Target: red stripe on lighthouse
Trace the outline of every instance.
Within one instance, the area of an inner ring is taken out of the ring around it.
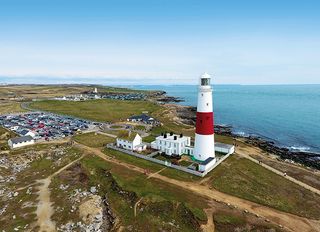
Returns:
[[[196,117],[196,133],[202,135],[210,135],[214,134],[214,121],[213,112],[197,112]]]

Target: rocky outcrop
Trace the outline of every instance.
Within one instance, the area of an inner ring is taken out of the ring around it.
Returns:
[[[276,146],[274,142],[265,140],[258,137],[248,136],[250,137],[246,137],[245,143],[253,145],[267,152],[274,154],[278,156],[282,159],[285,160],[287,159],[304,165],[310,167],[320,170],[320,154],[308,152],[291,151],[289,149]]]

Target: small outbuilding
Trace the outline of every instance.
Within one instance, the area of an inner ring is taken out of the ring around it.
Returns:
[[[218,152],[226,154],[233,154],[235,151],[235,146],[223,143],[216,142],[215,145],[215,151]]]
[[[23,137],[19,137],[13,138],[8,140],[8,144],[11,149],[17,148],[25,146],[34,144],[35,143],[34,139],[30,136],[21,136]]]

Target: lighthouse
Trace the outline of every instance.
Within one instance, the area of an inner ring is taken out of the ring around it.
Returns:
[[[196,117],[196,124],[195,143],[193,155],[195,159],[200,161],[204,161],[211,157],[211,158],[215,158],[214,137],[214,117],[213,113],[212,92],[212,88],[210,83],[211,79],[210,74],[205,73],[200,76],[200,80],[198,92],[197,112]]]

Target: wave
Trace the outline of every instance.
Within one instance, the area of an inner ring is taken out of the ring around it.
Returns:
[[[306,146],[291,146],[287,147],[287,148],[292,151],[296,151],[307,152],[311,150],[311,148]]]

